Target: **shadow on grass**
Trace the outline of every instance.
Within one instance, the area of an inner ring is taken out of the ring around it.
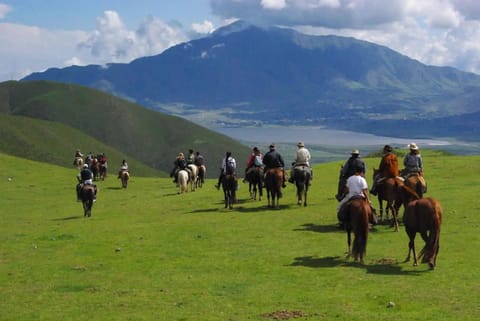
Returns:
[[[333,256],[320,258],[316,258],[312,256],[306,256],[302,257],[298,257],[294,258],[294,262],[289,265],[292,266],[303,266],[313,268],[317,268],[346,267],[353,267],[363,269],[365,269],[367,273],[375,274],[390,275],[419,275],[426,271],[415,271],[403,270],[402,267],[395,262],[391,263],[386,263],[381,261],[370,264],[361,264],[340,256]]]
[[[112,187],[108,186],[110,187],[106,187],[106,189],[111,190],[120,190],[124,188],[120,186],[118,187]]]
[[[76,216],[71,216],[67,217],[59,218],[52,219],[52,221],[64,221],[80,219],[84,218],[84,215],[80,215]]]
[[[344,233],[346,232],[338,227],[339,226],[333,225],[318,225],[311,223],[307,223],[302,225],[301,224],[301,228],[294,229],[294,231],[310,231],[320,233],[340,232]]]

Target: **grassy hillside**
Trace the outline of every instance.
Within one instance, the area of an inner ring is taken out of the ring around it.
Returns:
[[[127,155],[131,156],[149,166],[166,172],[170,170],[175,156],[180,152],[185,152],[191,148],[202,153],[208,164],[217,167],[227,150],[234,152],[241,159],[246,159],[249,148],[226,136],[219,134],[180,118],[159,113],[122,99],[88,88],[75,85],[42,81],[20,82],[9,81],[0,84],[0,113],[46,120],[63,124],[78,130],[109,147]],[[71,154],[76,147],[85,146],[84,152],[91,151],[96,146],[89,146],[87,142],[67,151]],[[23,156],[21,152],[15,153],[16,146],[9,148],[8,152],[14,155]],[[29,149],[27,141],[24,146],[18,146],[19,150]],[[64,140],[79,141],[73,137],[65,137]],[[42,160],[44,154],[34,157]]]
[[[265,321],[282,319],[309,320],[395,320],[399,321],[452,320],[479,320],[480,314],[476,293],[480,276],[478,253],[480,219],[476,212],[480,205],[478,195],[480,156],[447,156],[424,150],[425,172],[429,185],[428,195],[436,198],[443,204],[444,216],[436,271],[429,271],[425,264],[413,268],[412,262],[405,263],[408,239],[402,228],[397,234],[387,225],[377,226],[370,235],[365,266],[355,264],[345,258],[346,235],[334,227],[336,203],[334,199],[339,162],[315,165],[315,176],[310,193],[310,205],[305,208],[296,206],[292,184],[285,188],[280,210],[266,209],[266,201],[248,200],[247,186],[242,184],[238,194],[239,201],[233,212],[223,209],[222,194],[213,187],[212,178],[202,190],[180,195],[169,179],[132,177],[128,188],[122,191],[118,179],[112,177],[98,183],[99,193],[91,218],[85,219],[74,195],[75,170],[35,162],[0,154],[0,194],[2,199],[0,234],[0,308],[2,321],[27,320],[200,320]],[[368,182],[371,178],[371,168],[378,165],[379,158],[368,158]],[[417,250],[422,243],[417,236]]]
[[[127,160],[133,172],[138,176],[167,176],[167,173],[157,170],[142,163],[131,156],[123,153],[100,142],[78,130],[59,123],[20,116],[13,116],[0,113],[0,150],[1,152],[33,160],[37,160],[66,167],[71,167],[73,161],[74,151],[78,148],[85,152],[91,151],[96,154],[103,152],[109,156],[109,162],[112,169],[117,170],[123,159]]]

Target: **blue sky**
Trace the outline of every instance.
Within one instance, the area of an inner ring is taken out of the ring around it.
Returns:
[[[293,28],[305,33],[320,35],[331,34],[353,37],[383,45],[429,65],[450,66],[480,74],[480,1],[476,0],[222,0],[18,0],[0,0],[0,81],[19,79],[33,72],[42,71],[51,67],[65,67],[71,65],[104,64],[115,62],[129,62],[139,57],[155,55],[176,44],[206,35],[216,29],[239,18],[260,25],[279,25]]]

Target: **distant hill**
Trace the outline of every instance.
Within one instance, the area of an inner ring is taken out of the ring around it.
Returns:
[[[480,120],[480,76],[451,68],[427,66],[383,46],[350,38],[334,36],[310,36],[289,29],[275,28],[261,28],[241,21],[225,27],[206,37],[175,46],[156,56],[140,58],[127,64],[110,64],[106,66],[55,68],[25,77],[23,81],[41,79],[80,84],[102,90],[152,108],[214,125],[263,124],[306,124],[325,125],[332,128],[358,130],[386,135],[397,134],[405,136],[420,135],[435,137],[440,123],[443,136],[476,140],[480,138],[475,124]],[[464,126],[450,126],[452,119],[458,120],[463,117],[470,119]],[[391,128],[400,128],[410,121],[421,126],[410,126],[407,132],[401,129],[391,133]]]
[[[226,151],[231,151],[240,159],[247,159],[249,148],[230,138],[207,129],[181,118],[160,113],[106,93],[82,86],[44,81],[21,82],[9,81],[0,84],[0,152],[65,166],[71,166],[75,149],[79,148],[85,153],[90,151],[94,153],[105,152],[111,160],[111,166],[116,169],[124,158],[128,160],[130,166],[138,166],[138,172],[147,176],[155,174],[165,176],[171,169],[175,156],[180,152],[186,152],[191,148],[203,154],[213,177],[217,175],[217,170]]]

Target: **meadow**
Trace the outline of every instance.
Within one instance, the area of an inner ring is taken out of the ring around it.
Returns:
[[[413,262],[404,262],[408,251],[408,239],[402,226],[398,233],[388,225],[377,225],[370,234],[364,266],[346,259],[346,233],[336,228],[336,202],[334,198],[340,161],[315,165],[308,207],[297,207],[292,184],[285,188],[279,211],[267,208],[266,201],[249,201],[247,185],[240,183],[238,202],[233,210],[223,209],[223,193],[215,189],[217,170],[210,169],[206,186],[194,192],[179,195],[170,178],[136,177],[134,167],[128,188],[123,190],[114,172],[98,185],[99,193],[90,218],[84,218],[81,204],[75,201],[76,170],[0,154],[0,321],[133,320],[206,320],[210,321],[277,320],[479,320],[480,306],[477,292],[480,284],[479,233],[479,213],[480,156],[448,156],[436,151],[422,151],[428,185],[428,195],[441,201],[444,211],[437,268],[432,272],[425,263],[413,268]],[[379,164],[379,157],[366,159],[369,170],[367,180],[371,184],[371,169]],[[423,244],[417,235],[417,251]]]

